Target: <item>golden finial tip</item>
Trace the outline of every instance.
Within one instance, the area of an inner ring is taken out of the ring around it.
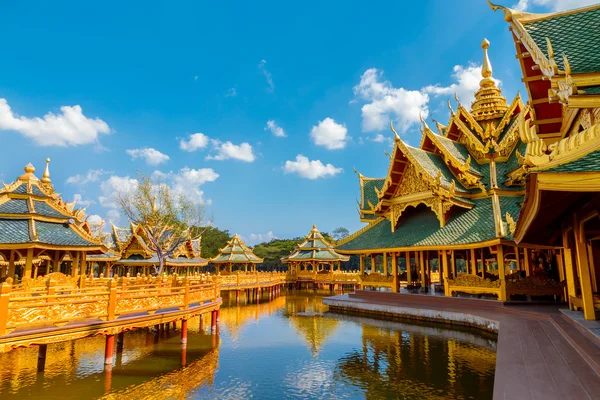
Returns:
[[[488,49],[490,45],[490,42],[485,38],[484,38],[481,44],[481,47],[484,49]]]
[[[24,167],[24,171],[27,173],[31,173],[35,172],[35,167],[30,163],[29,163]]]
[[[52,160],[49,158],[47,158],[46,161],[48,163]]]
[[[317,228],[316,224],[315,226],[314,224],[312,227],[313,230],[316,230]]]

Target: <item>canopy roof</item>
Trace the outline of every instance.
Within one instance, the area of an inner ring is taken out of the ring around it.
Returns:
[[[18,249],[23,248],[72,250],[77,251],[85,251],[91,254],[106,252],[106,245],[93,235],[83,209],[75,209],[76,202],[67,203],[55,192],[51,183],[48,162],[47,158],[47,165],[41,180],[34,175],[35,169],[33,165],[29,164],[24,168],[25,173],[19,177],[12,184],[4,184],[0,192],[0,249]]]
[[[148,245],[146,236],[143,229],[139,225],[132,224],[127,228],[122,228],[112,225],[110,231],[106,232],[102,230],[104,223],[102,220],[101,222],[90,224],[92,234],[106,245],[110,251],[106,254],[88,257],[88,261],[105,262],[111,262],[115,264],[127,265],[146,266],[158,265],[158,258]],[[166,259],[165,264],[169,266],[204,266],[209,263],[199,255],[201,251],[200,238],[185,241],[173,252],[173,256]]]
[[[303,262],[311,262],[326,263],[342,261],[348,261],[349,257],[337,253],[333,247],[322,235],[314,224],[312,230],[290,255],[281,259],[282,263]]]
[[[218,255],[210,260],[212,263],[219,264],[258,264],[263,262],[263,259],[255,255],[250,247],[247,246],[236,233],[234,236],[220,252]]]
[[[512,235],[524,193],[525,176],[514,173],[522,168],[520,155],[526,151],[526,145],[520,133],[523,121],[530,117],[530,110],[517,95],[509,105],[492,76],[492,66],[487,54],[490,43],[484,39],[482,43],[483,55],[482,77],[479,88],[474,95],[475,100],[468,109],[457,99],[456,111],[448,102],[451,114],[448,123],[444,125],[434,120],[436,133],[422,118],[422,135],[419,148],[404,143],[391,126],[395,139],[387,174],[384,179],[368,179],[359,174],[361,199],[360,204],[361,220],[369,225],[337,243],[337,250],[343,254],[371,250],[460,245],[475,245],[494,240],[512,240]]]

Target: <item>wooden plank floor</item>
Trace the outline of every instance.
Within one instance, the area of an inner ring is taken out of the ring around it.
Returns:
[[[335,296],[330,299],[344,300],[344,307],[354,307],[359,311],[360,304],[364,303],[462,313],[498,321],[499,325],[494,394],[494,399],[521,400],[533,400],[600,399],[600,343],[583,334],[562,316],[556,307],[538,306],[508,307],[499,302],[391,293],[359,291],[354,295]]]

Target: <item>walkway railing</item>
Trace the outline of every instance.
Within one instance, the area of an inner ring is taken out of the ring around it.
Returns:
[[[286,282],[286,274],[277,272],[260,272],[256,273],[236,273],[229,275],[219,275],[211,277],[219,283],[223,289],[228,288],[236,288],[243,287],[250,288],[280,284]]]
[[[119,280],[109,279],[87,287],[79,288],[60,286],[55,280],[47,279],[45,287],[37,287],[32,291],[26,291],[17,286],[15,291],[10,283],[6,282],[0,286],[0,336],[8,335],[18,329],[32,329],[50,327],[58,327],[79,322],[112,321],[126,314],[143,313],[150,315],[161,309],[175,308],[181,310],[187,310],[191,304],[217,300],[221,296],[218,282],[203,281],[189,277],[169,280],[165,282],[161,279],[148,279],[124,278]]]

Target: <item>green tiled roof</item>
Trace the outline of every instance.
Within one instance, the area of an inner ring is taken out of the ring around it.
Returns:
[[[255,264],[263,262],[263,259],[255,255],[250,247],[246,246],[244,242],[240,239],[237,233],[226,245],[223,249],[221,249],[218,255],[210,260],[213,263],[237,263],[242,264],[253,263]]]
[[[438,175],[438,171],[441,171],[441,182],[443,187],[450,187],[452,180],[456,181],[456,190],[464,192],[467,190],[462,185],[458,179],[456,179],[445,163],[441,156],[419,149],[413,147],[407,146],[412,155],[416,158],[420,165],[434,178]]]
[[[569,163],[564,164],[544,171],[545,172],[563,172],[567,173],[584,172],[600,172],[600,150],[598,150],[587,154],[587,155]]]
[[[506,163],[506,168],[507,172],[510,172],[516,169],[520,166],[518,160],[516,153],[517,149],[521,155],[524,155],[526,150],[527,144],[523,142],[519,141],[515,149],[511,154],[508,159]]]
[[[436,137],[449,152],[462,163],[465,163],[470,154],[467,149],[463,144],[459,143],[445,137],[440,136],[436,135]],[[470,163],[470,171],[474,173],[480,174],[480,167],[478,163],[472,159]]]
[[[555,55],[555,60],[560,70],[564,70],[563,52],[567,56],[573,73],[585,73],[596,72],[600,70],[600,7],[590,10],[572,13],[536,21],[523,22],[524,27],[544,54],[548,54],[546,38],[550,39]]]
[[[29,231],[29,225],[28,220],[20,220],[4,219],[0,219],[0,244],[17,244],[26,243],[30,242]]]
[[[24,184],[19,185],[12,193],[22,194],[26,194],[27,192],[27,185],[23,183]]]
[[[131,236],[132,234],[131,229],[127,228],[115,228],[115,233],[117,237],[117,240],[121,242],[127,242]]]
[[[586,87],[582,88],[582,89],[586,95],[600,95],[600,86],[589,86],[591,87]]]
[[[486,241],[496,238],[495,231],[491,197],[486,199],[473,200],[474,206],[471,210],[459,211],[451,217],[444,227],[440,228],[436,215],[429,209],[420,209],[401,219],[396,231],[391,233],[391,224],[386,218],[362,234],[348,242],[338,247],[338,250],[362,250],[386,248],[415,247],[468,244]],[[520,197],[501,198],[501,207],[503,215],[508,211],[514,219],[518,214]]]
[[[29,214],[29,209],[27,204],[27,200],[23,199],[9,199],[8,201],[0,205],[0,213],[11,214]]]
[[[68,216],[56,210],[50,206],[46,203],[41,201],[34,201],[34,209],[37,214],[51,217],[64,218],[68,218]]]
[[[369,201],[375,206],[379,201],[375,188],[377,188],[377,190],[381,190],[384,185],[385,179],[364,179],[362,182],[363,187],[362,190],[362,197],[361,202],[362,210],[370,210]]]
[[[348,257],[337,253],[333,247],[333,246],[328,243],[314,225],[313,229],[288,257],[283,257],[281,262],[288,263],[291,261],[312,261],[316,262],[341,261],[348,261]]]
[[[137,255],[133,255],[125,259],[121,259],[115,262],[117,264],[121,264],[125,265],[130,264],[135,264],[158,265],[159,261],[157,255],[150,258],[145,258],[141,256]],[[208,261],[200,258],[193,258],[181,257],[175,258],[169,257],[165,260],[165,264],[170,266],[185,265],[206,265]]]
[[[49,222],[36,221],[36,227],[39,242],[47,244],[69,246],[99,246],[96,244],[88,241],[80,236],[66,224]]]
[[[35,196],[40,196],[47,197],[39,188],[37,185],[32,185],[32,194],[37,195]]]

